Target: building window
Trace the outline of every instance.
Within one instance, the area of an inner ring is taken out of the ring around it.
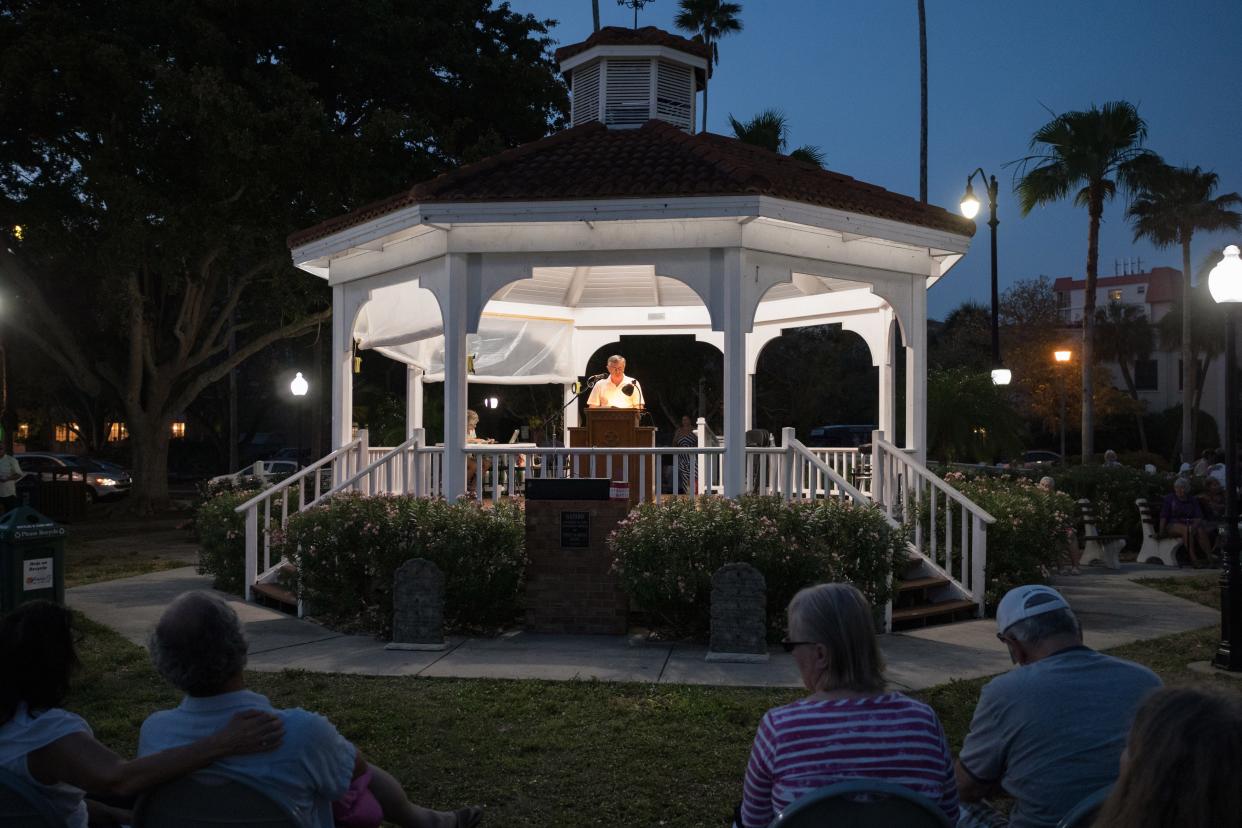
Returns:
[[[1108,291],[1108,297],[1110,302],[1118,302],[1122,301],[1122,289],[1113,289]]]
[[[28,423],[19,423],[15,433],[15,438],[24,442],[29,439],[30,427]]]
[[[1157,363],[1154,359],[1136,360],[1134,378],[1136,390],[1143,391],[1158,391],[1158,374]]]
[[[176,439],[181,439],[185,437],[186,429],[186,425],[185,421],[178,420],[180,421],[174,421],[171,425],[171,436]]]
[[[63,423],[55,426],[55,441],[62,443],[69,443],[77,441],[79,438],[76,430],[78,427],[76,423]]]
[[[1146,285],[1137,285],[1137,293],[1141,296],[1145,294],[1146,290]]]
[[[119,442],[128,438],[128,431],[126,425],[122,422],[114,422],[109,425],[109,428],[107,440],[110,442]]]

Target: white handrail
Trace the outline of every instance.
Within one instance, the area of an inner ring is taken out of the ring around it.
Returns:
[[[986,590],[987,526],[996,522],[995,518],[910,455],[887,440],[878,431],[873,433],[872,493],[876,503],[892,519],[900,519],[910,530],[911,546],[929,569],[950,580],[956,589],[976,603],[978,614],[983,612]]]

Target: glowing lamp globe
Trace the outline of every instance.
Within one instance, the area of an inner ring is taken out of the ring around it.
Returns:
[[[1242,302],[1242,259],[1238,245],[1230,245],[1225,248],[1223,258],[1211,271],[1208,278],[1209,290],[1215,302],[1220,303],[1237,303]]]
[[[972,184],[968,181],[966,191],[960,202],[960,208],[963,215],[968,219],[972,219],[978,214],[980,207],[980,203],[978,199],[974,194]]]
[[[301,372],[297,372],[295,378],[291,381],[290,388],[291,392],[294,396],[301,397],[306,395],[309,389],[309,385],[307,381],[303,376]]]
[[[1010,384],[1012,377],[1012,373],[1010,369],[1002,368],[996,368],[991,370],[991,378],[994,384],[1003,386]]]

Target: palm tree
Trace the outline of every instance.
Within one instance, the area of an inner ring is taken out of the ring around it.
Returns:
[[[741,31],[743,26],[739,18],[742,8],[740,3],[717,0],[680,0],[680,10],[674,21],[677,28],[701,37],[709,52],[708,65],[704,78],[704,94],[701,131],[707,132],[708,83],[713,67],[719,63],[718,40],[722,37]]]
[[[1115,195],[1119,186],[1128,192],[1137,185],[1138,167],[1150,162],[1154,154],[1140,148],[1146,136],[1146,125],[1133,105],[1123,100],[1082,111],[1073,111],[1057,115],[1034,134],[1031,141],[1032,154],[1018,161],[1020,177],[1016,187],[1022,212],[1026,216],[1035,206],[1052,203],[1073,195],[1074,204],[1088,208],[1089,226],[1083,313],[1082,378],[1082,455],[1087,459],[1094,451],[1094,410],[1093,399],[1095,350],[1094,335],[1099,246],[1099,228],[1105,203]]]
[[[1242,204],[1242,198],[1235,192],[1212,198],[1219,181],[1216,173],[1203,171],[1198,167],[1174,167],[1161,163],[1144,170],[1136,196],[1127,213],[1133,223],[1135,240],[1146,238],[1158,247],[1181,246],[1183,270],[1182,330],[1193,330],[1191,315],[1191,242],[1196,230],[1208,232],[1238,228],[1242,223],[1242,215],[1228,208]],[[1194,459],[1197,416],[1196,371],[1183,369],[1182,460]],[[1183,366],[1194,366],[1191,337],[1180,338]]]
[[[729,121],[736,138],[744,143],[765,148],[773,152],[784,153],[787,144],[788,132],[788,121],[783,112],[773,108],[761,112],[746,122],[740,122],[730,114]],[[789,153],[790,157],[823,167],[825,162],[823,152],[818,146],[804,145]]]
[[[1142,451],[1148,452],[1148,443],[1144,425],[1143,413],[1135,379],[1137,363],[1148,358],[1153,348],[1155,338],[1153,329],[1141,308],[1111,301],[1106,307],[1097,311],[1096,320],[1101,339],[1098,355],[1103,362],[1117,362],[1130,398],[1141,405],[1136,406],[1135,413]]]
[[[920,92],[921,96],[920,119],[920,202],[925,204],[928,200],[927,183],[928,109],[927,53],[925,0],[917,0],[919,26],[920,66]]]

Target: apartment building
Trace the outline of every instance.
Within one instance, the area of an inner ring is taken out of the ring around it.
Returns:
[[[1152,325],[1156,325],[1171,309],[1182,292],[1182,272],[1178,269],[1158,266],[1144,272],[1129,264],[1117,263],[1115,270],[1122,271],[1115,276],[1102,276],[1097,279],[1096,306],[1101,309],[1113,302],[1139,308]],[[1136,363],[1134,376],[1139,398],[1146,402],[1148,412],[1157,412],[1181,403],[1182,368],[1180,351],[1162,350],[1158,333],[1153,337],[1155,348],[1149,358]],[[1085,280],[1062,276],[1053,282],[1062,322],[1071,327],[1081,327],[1086,286]],[[1223,354],[1213,358],[1206,375],[1201,406],[1222,428],[1224,423]],[[1119,367],[1114,363],[1111,367],[1116,388],[1126,390]]]

